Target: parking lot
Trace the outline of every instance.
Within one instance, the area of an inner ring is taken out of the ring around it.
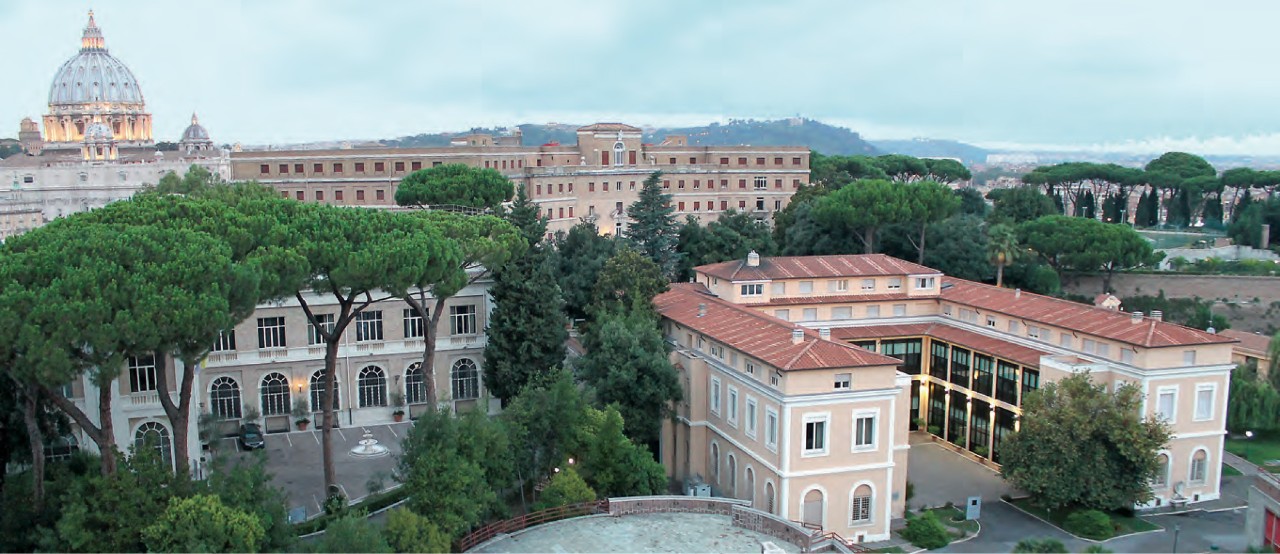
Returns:
[[[366,496],[371,486],[381,484],[376,488],[384,489],[395,483],[392,475],[401,451],[400,441],[411,428],[412,422],[341,428],[332,430],[334,458],[339,483],[349,500]],[[265,435],[265,446],[260,453],[266,457],[266,468],[273,477],[272,484],[286,492],[289,510],[304,508],[308,517],[321,512],[324,498],[324,486],[321,433],[315,429]],[[389,449],[390,455],[377,458],[361,458],[350,455],[350,450],[357,446],[366,428],[381,445]],[[219,455],[228,455],[244,461],[260,452],[241,452],[235,437],[222,440]]]

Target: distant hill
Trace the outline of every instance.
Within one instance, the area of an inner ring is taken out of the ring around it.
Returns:
[[[828,155],[840,154],[880,155],[880,151],[851,130],[824,124],[815,120],[794,118],[773,121],[733,120],[727,124],[713,123],[705,126],[678,128],[653,128],[645,130],[643,141],[658,145],[669,135],[687,135],[690,145],[711,146],[742,145],[761,146],[804,146]],[[522,132],[524,144],[534,146],[554,142],[566,145],[576,144],[576,129],[581,125],[563,124],[523,124],[518,126]],[[499,134],[503,130],[477,128],[465,132],[424,134],[380,141],[385,145],[395,147],[431,147],[448,146],[451,138],[471,133]]]
[[[887,153],[908,155],[918,157],[945,158],[958,158],[966,165],[985,163],[989,151],[972,145],[950,140],[942,140],[922,138],[907,140],[878,140],[871,142],[875,147]]]

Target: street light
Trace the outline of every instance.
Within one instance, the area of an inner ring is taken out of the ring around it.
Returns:
[[[1249,447],[1251,440],[1254,436],[1253,431],[1247,430],[1244,434],[1246,439],[1245,443],[1244,452],[1244,457],[1246,461],[1248,461],[1249,455]]]

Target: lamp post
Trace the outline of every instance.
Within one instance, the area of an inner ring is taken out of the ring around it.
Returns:
[[[1180,530],[1180,525],[1175,523],[1174,528],[1174,538],[1172,552],[1176,554],[1177,550],[1178,539]]]
[[[1253,431],[1248,430],[1244,432],[1245,438],[1244,457],[1246,461],[1248,461],[1249,455],[1249,446],[1254,435]]]

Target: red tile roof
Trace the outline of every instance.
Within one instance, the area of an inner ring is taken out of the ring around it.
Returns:
[[[1049,353],[978,333],[953,327],[945,323],[922,323],[899,325],[880,325],[832,329],[832,338],[851,341],[881,338],[915,336],[927,336],[989,354],[1028,366],[1039,366],[1040,357]]]
[[[655,306],[662,316],[782,370],[797,370],[876,366],[896,366],[902,364],[899,360],[841,342],[821,339],[817,332],[773,317],[753,309],[737,305],[715,297],[701,284],[680,283],[671,285],[671,289],[653,299]],[[805,339],[797,344],[792,341],[793,329],[802,329]],[[706,304],[706,314],[699,317],[699,304]]]
[[[836,295],[793,297],[773,298],[767,302],[745,303],[740,305],[751,307],[762,307],[778,305],[821,304],[833,303],[905,300],[912,298],[906,293],[884,293],[882,294]],[[923,299],[933,299],[929,297],[913,297]]]
[[[766,280],[773,279],[855,277],[874,276],[919,275],[923,274],[940,275],[940,271],[881,254],[841,255],[786,257],[761,257],[758,266],[748,266],[745,260],[736,260],[695,267],[697,272],[732,281]]]
[[[953,278],[947,276],[943,281],[942,300],[1048,325],[1058,326],[1125,343],[1149,348],[1235,342],[1236,339],[1149,318],[1133,323],[1128,313],[1100,308],[1060,299]]]
[[[1219,332],[1219,334],[1240,341],[1240,343],[1234,348],[1263,358],[1267,358],[1268,354],[1271,337],[1265,335],[1237,330],[1228,329]]]

